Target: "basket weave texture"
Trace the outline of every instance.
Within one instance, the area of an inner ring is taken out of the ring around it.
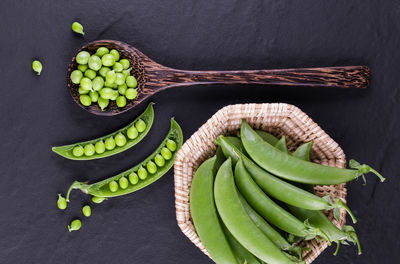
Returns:
[[[292,105],[280,103],[264,104],[240,104],[227,106],[218,111],[187,140],[177,154],[174,166],[175,200],[177,222],[182,231],[197,247],[210,257],[200,240],[197,234],[191,218],[189,200],[191,182],[195,172],[202,162],[214,155],[216,148],[214,141],[219,135],[230,135],[238,133],[243,118],[255,129],[260,129],[271,133],[276,136],[286,136],[289,150],[293,151],[302,143],[314,140],[310,158],[314,162],[335,167],[344,167],[346,162],[344,152],[335,141],[331,138],[314,122],[303,112],[298,108]],[[329,244],[325,241],[314,240],[304,241],[300,245],[311,249],[303,254],[303,256],[307,264],[312,262]],[[345,184],[327,186],[315,186],[316,194],[324,197],[327,193],[333,198],[340,198],[346,203],[346,189]],[[332,212],[327,213],[328,217],[337,226],[341,228],[345,223],[346,212],[341,210],[339,223],[334,218]]]

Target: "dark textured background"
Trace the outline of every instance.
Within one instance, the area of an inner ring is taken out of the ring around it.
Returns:
[[[400,2],[392,0],[378,1],[283,1],[171,1],[150,0],[100,1],[45,0],[29,1],[1,0],[0,5],[0,75],[1,85],[0,108],[1,139],[0,158],[0,263],[97,263],[212,263],[180,231],[176,223],[172,171],[151,186],[131,195],[110,200],[92,208],[92,217],[83,220],[82,231],[67,233],[66,225],[75,217],[81,217],[80,208],[89,199],[77,190],[68,208],[64,213],[56,209],[57,192],[65,193],[72,180],[96,181],[125,170],[143,159],[158,145],[168,128],[170,116],[175,116],[182,126],[186,139],[216,111],[227,104],[251,102],[289,102],[301,108],[341,145],[347,155],[372,165],[387,177],[387,182],[380,184],[374,176],[368,175],[368,185],[363,187],[360,181],[349,183],[348,202],[360,221],[356,226],[363,248],[363,256],[357,256],[355,247],[342,247],[339,257],[332,256],[334,248],[328,248],[315,263],[396,263],[400,257],[399,165],[400,94],[399,88],[400,52]],[[127,42],[162,64],[182,69],[247,69],[349,65],[365,64],[371,67],[372,81],[368,90],[349,90],[246,86],[205,86],[178,88],[160,93],[152,98],[156,105],[155,125],[143,142],[122,154],[102,160],[81,162],[67,160],[52,153],[51,146],[75,142],[103,135],[128,123],[145,109],[146,104],[117,117],[101,117],[85,112],[72,101],[66,86],[66,69],[71,58],[81,45],[96,39],[115,39]],[[40,78],[31,71],[31,62],[35,57],[43,61],[44,69]],[[70,26],[75,19],[83,24],[86,35],[82,38],[72,33]]]

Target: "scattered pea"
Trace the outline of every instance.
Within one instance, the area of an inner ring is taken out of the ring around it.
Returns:
[[[95,148],[96,153],[100,154],[105,152],[105,145],[103,141],[102,140],[97,142],[96,141]]]
[[[99,97],[99,96],[98,92],[94,91],[90,91],[89,95],[91,99],[92,102],[97,102]]]
[[[115,83],[118,85],[122,85],[125,84],[125,78],[124,74],[120,73],[116,73]]]
[[[177,146],[175,141],[169,139],[168,141],[167,139],[166,146],[169,150],[173,152],[174,151],[176,150]]]
[[[138,177],[142,180],[143,180],[147,178],[147,173],[146,169],[141,166],[138,170],[137,175],[138,173]]]
[[[102,66],[102,62],[100,58],[96,55],[93,55],[89,58],[88,63],[89,68],[95,71],[96,71],[100,70]]]
[[[130,139],[134,139],[138,136],[138,132],[136,128],[134,126],[130,126],[132,127],[128,128],[127,133],[128,138]]]
[[[84,148],[81,146],[75,146],[72,151],[73,155],[77,157],[79,157],[83,155],[84,153]]]
[[[119,185],[122,189],[126,189],[127,188],[129,184],[128,180],[124,177],[121,177],[119,180]]]
[[[109,100],[107,99],[101,98],[103,97],[99,97],[98,102],[98,104],[101,110],[103,110],[108,106],[109,102]]]
[[[124,95],[125,95],[125,91],[126,93],[127,88],[126,84],[123,84],[118,86],[118,90],[119,94]]]
[[[106,75],[110,70],[111,72],[111,69],[107,67],[105,67],[103,66],[99,71],[99,72],[102,77],[106,77]]]
[[[83,30],[83,26],[78,22],[73,22],[71,28],[72,26],[72,30],[76,33],[80,33],[79,34],[83,35],[85,34]]]
[[[109,52],[108,48],[104,47],[99,47],[96,52],[96,55],[100,57],[104,56],[104,55],[109,53]]]
[[[118,107],[122,107],[126,106],[126,98],[123,96],[118,96],[116,99],[116,103]]]
[[[83,94],[81,95],[80,96],[80,103],[85,106],[90,106],[91,104],[91,99],[89,95]]]
[[[132,88],[130,88],[126,90],[125,95],[127,99],[132,100],[136,98],[137,96],[137,90]]]
[[[86,144],[84,148],[84,152],[86,156],[90,156],[94,155],[95,151],[95,147],[94,145],[90,143],[91,144]]]
[[[118,133],[115,137],[115,142],[117,146],[121,147],[125,145],[127,141],[125,136],[121,133]]]
[[[132,88],[136,88],[137,86],[137,81],[135,77],[133,76],[128,76],[125,81],[128,87]]]
[[[113,70],[116,72],[121,73],[123,70],[123,66],[120,62],[116,62],[113,67]]]
[[[36,75],[40,75],[42,70],[42,65],[40,61],[36,60],[35,59],[32,63],[32,69],[38,74]]]
[[[149,173],[150,172],[151,174],[155,174],[157,172],[157,168],[156,164],[152,161],[149,161],[146,166]]]
[[[79,70],[74,70],[71,74],[70,76],[71,82],[75,84],[79,84],[83,76],[82,72]]]
[[[113,66],[115,62],[115,57],[111,54],[105,54],[102,58],[101,60],[103,65],[106,66]]]
[[[135,126],[139,133],[140,131],[140,133],[143,132],[146,128],[146,123],[141,119],[139,119],[135,124]]]
[[[77,67],[77,69],[81,71],[81,72],[85,72],[88,68],[88,65],[86,64],[79,64]]]
[[[104,87],[104,79],[102,77],[99,76],[95,77],[92,81],[92,87],[94,91],[98,91]]]
[[[58,195],[57,205],[60,210],[65,210],[67,206],[67,203],[65,198],[61,196],[63,195],[59,194]]]
[[[138,180],[138,175],[134,172],[133,172],[129,174],[129,182],[133,185],[137,184],[139,179]]]
[[[164,147],[163,147],[161,151],[161,154],[165,160],[170,160],[172,158],[172,154],[170,150],[168,148]]]
[[[107,199],[103,197],[93,196],[92,198],[92,202],[96,203],[97,204],[101,203],[105,200],[107,200]]]
[[[96,77],[96,73],[95,71],[91,69],[87,69],[84,74],[84,76],[92,80]]]
[[[130,63],[128,59],[121,59],[119,62],[123,67],[124,70],[128,69],[130,65]]]
[[[113,94],[113,89],[105,87],[106,88],[102,88],[99,92],[100,96],[105,99],[110,99],[112,98],[114,93]]]
[[[110,52],[110,53],[115,59],[115,61],[119,61],[120,57],[119,53],[116,49],[112,49]]]
[[[68,225],[68,228],[69,232],[76,231],[80,229],[82,224],[81,225],[81,221],[78,219],[76,219],[72,221],[70,225]]]
[[[76,56],[76,62],[80,64],[87,64],[90,57],[90,53],[86,51],[83,51],[79,52]]]
[[[118,190],[118,186],[119,187],[117,182],[113,180],[113,182],[112,180],[109,184],[109,190],[112,192],[116,192]]]
[[[158,167],[161,167],[165,165],[165,160],[162,155],[158,154],[157,154],[154,159],[156,164],[157,164]]]
[[[113,137],[110,137],[105,140],[105,145],[106,149],[111,150],[115,148],[116,144],[115,143],[115,139],[114,141]]]
[[[90,217],[91,215],[91,207],[89,205],[85,205],[82,209],[82,212],[85,217]]]
[[[92,90],[92,82],[89,78],[85,77],[83,77],[80,82],[81,89],[82,88],[86,90]]]

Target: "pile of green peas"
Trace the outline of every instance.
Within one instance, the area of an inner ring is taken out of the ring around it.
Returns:
[[[108,186],[109,190],[113,193],[117,192],[119,188],[123,189],[123,190],[128,188],[130,184],[135,185],[141,180],[145,180],[149,174],[152,175],[156,173],[158,169],[164,166],[166,160],[170,160],[172,157],[172,153],[177,150],[177,144],[174,140],[168,139],[165,146],[161,149],[160,153],[155,156],[153,160],[148,161],[145,166],[140,166],[136,172],[131,172],[127,177],[123,176],[116,180],[109,182]]]
[[[93,143],[89,143],[83,146],[79,145],[75,146],[72,150],[72,154],[76,157],[80,157],[84,155],[89,157],[95,154],[95,153],[100,154],[104,153],[106,151],[111,151],[118,147],[124,147],[127,143],[127,139],[132,140],[138,137],[139,133],[141,133],[145,130],[147,126],[145,122],[141,119],[139,119],[131,126],[125,131],[120,132],[114,136],[110,136],[104,140],[101,139],[94,144]]]
[[[121,108],[126,106],[128,100],[132,100],[136,98],[138,94],[137,88],[137,81],[135,77],[131,75],[131,67],[129,60],[124,58],[121,59],[119,52],[115,49],[110,50],[105,47],[99,47],[95,54],[91,54],[87,51],[81,51],[76,55],[77,69],[71,72],[70,79],[72,83],[79,85],[80,103],[85,106],[89,106],[93,103],[97,103],[102,110],[107,108],[110,100],[115,102],[117,106]]]

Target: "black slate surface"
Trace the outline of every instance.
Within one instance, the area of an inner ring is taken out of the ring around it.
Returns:
[[[1,0],[0,5],[0,77],[1,82],[0,113],[1,134],[0,163],[0,263],[120,263],[212,263],[180,231],[176,223],[172,171],[151,186],[131,195],[110,200],[92,208],[92,217],[84,220],[81,232],[68,233],[66,227],[71,219],[81,216],[80,209],[89,199],[78,191],[73,194],[68,210],[63,213],[56,208],[57,193],[64,193],[73,180],[95,181],[125,170],[151,153],[166,133],[171,115],[180,122],[186,139],[216,111],[227,104],[253,102],[285,102],[294,104],[302,109],[341,145],[347,155],[372,165],[388,178],[383,185],[372,175],[368,175],[368,185],[363,187],[360,181],[349,183],[348,203],[360,221],[356,226],[363,248],[363,255],[357,256],[355,247],[343,247],[338,257],[332,257],[333,247],[326,250],[314,263],[397,263],[400,255],[399,171],[399,116],[400,24],[400,3],[394,0],[376,1],[221,1],[131,1],[71,1],[49,0],[25,1]],[[66,70],[71,57],[81,45],[96,39],[117,39],[131,44],[160,63],[181,69],[246,69],[349,65],[365,64],[371,67],[372,81],[368,90],[349,90],[246,86],[205,86],[178,88],[154,95],[156,116],[154,127],[144,141],[129,151],[103,160],[80,162],[67,160],[52,153],[51,146],[93,138],[112,131],[128,123],[145,109],[146,105],[115,117],[101,117],[85,112],[72,101],[66,86]],[[83,24],[86,34],[83,38],[71,32],[70,26],[75,19]],[[31,63],[34,58],[40,59],[45,67],[40,78],[31,71]]]

